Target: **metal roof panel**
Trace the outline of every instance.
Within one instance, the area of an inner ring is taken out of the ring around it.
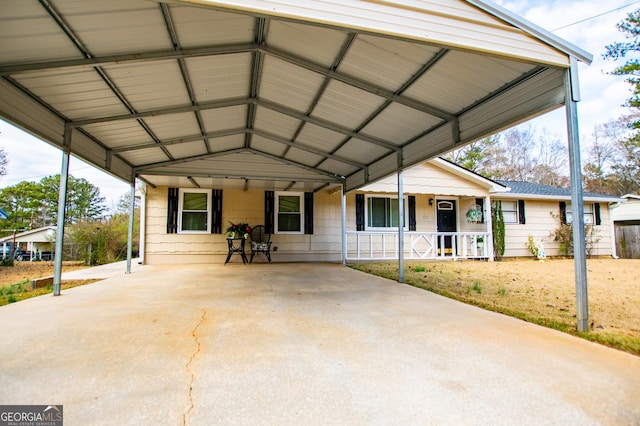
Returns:
[[[391,39],[364,35],[359,35],[352,44],[344,61],[340,64],[338,71],[345,74],[384,88],[390,91],[396,91],[418,71],[422,65],[435,55],[441,48],[415,43],[409,43]]]
[[[178,158],[182,158],[191,157],[204,154],[206,153],[206,149],[204,141],[193,141],[195,142],[190,142],[171,145],[167,146],[166,148],[173,157]]]
[[[254,128],[283,138],[288,140],[292,139],[301,123],[299,119],[282,114],[279,113],[266,108],[262,108],[258,107],[256,113]]]
[[[377,96],[341,82],[333,80],[328,84],[327,88],[311,115],[348,128],[354,129],[361,125],[385,100],[381,97]]]
[[[181,75],[180,69],[176,61],[155,61],[151,63],[138,63],[123,65],[113,65],[105,66],[104,70],[127,100],[138,112],[162,108],[172,106],[189,104],[190,100]]]
[[[205,128],[207,132],[211,132],[230,129],[245,127],[246,125],[247,105],[239,105],[230,107],[210,109],[199,111]]]
[[[217,56],[188,58],[185,60],[196,97],[197,102],[203,102],[240,97],[245,97],[249,95],[249,85],[252,59],[250,53],[237,53]]]
[[[309,108],[324,80],[323,76],[313,72],[267,55],[264,60],[264,64],[260,86],[260,98],[283,105],[300,112],[305,113]]]
[[[76,0],[55,1],[55,8],[57,12],[64,16],[65,21],[76,34],[83,45],[87,49],[95,56],[102,56],[134,51],[147,50],[160,50],[170,48],[171,42],[162,15],[160,5],[150,2],[131,2],[127,0],[92,1]]]
[[[245,43],[252,43],[254,36],[254,18],[249,16],[212,10],[199,7],[184,7],[171,5],[170,10],[176,29],[177,35],[182,48],[216,45],[225,45]]]
[[[319,64],[327,68],[331,67],[337,58],[342,46],[347,39],[348,32],[338,30],[320,27],[312,27],[298,23],[276,20],[270,22],[268,36],[269,46],[286,52],[294,56],[306,59],[314,63]]]
[[[0,56],[2,63],[26,63],[47,60],[47,61],[72,58],[82,58],[81,54],[69,39],[51,19],[50,15],[37,2],[23,1],[3,1],[0,16]]]
[[[370,123],[362,129],[361,133],[366,134],[373,135],[397,145],[401,145],[410,139],[441,122],[442,120],[412,108],[402,105],[396,103],[392,103],[386,108]]]
[[[127,110],[95,71],[91,69],[85,70],[70,70],[35,72],[17,75],[14,79],[48,104],[55,105],[57,110],[69,119],[75,120],[92,117],[126,113]]]
[[[163,116],[149,117],[145,119],[145,122],[156,137],[157,136],[160,140],[173,139],[188,135],[193,135],[198,133],[199,129],[195,114],[193,113],[182,113],[180,114],[173,114],[169,116]]]
[[[327,152],[331,152],[341,144],[345,139],[345,135],[310,123],[305,123],[297,139],[299,141],[310,147]]]
[[[153,139],[149,135],[140,125],[137,121],[131,120],[124,120],[117,122],[97,123],[84,126],[82,128],[99,140],[108,147],[114,149],[133,146],[137,145],[153,143]]]

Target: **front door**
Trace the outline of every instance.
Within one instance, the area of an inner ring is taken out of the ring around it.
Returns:
[[[455,200],[438,200],[437,205],[437,233],[446,232],[448,233],[457,231],[456,202]],[[438,237],[438,253],[443,254],[442,249],[445,255],[452,255],[453,243],[453,236],[445,236],[444,238]]]

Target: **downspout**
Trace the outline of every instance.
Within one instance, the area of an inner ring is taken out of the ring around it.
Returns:
[[[62,260],[64,236],[64,228],[66,212],[67,190],[69,167],[71,138],[72,128],[69,124],[65,124],[63,143],[62,161],[60,177],[57,224],[54,268],[53,289],[53,296],[60,296],[61,286]]]
[[[615,225],[613,219],[613,209],[620,207],[620,201],[615,203],[609,203],[608,207],[609,215],[610,238],[611,244],[611,254],[613,259],[619,259],[617,252],[616,242],[615,229]]]
[[[571,67],[565,71],[565,102],[567,122],[569,156],[570,164],[571,195],[572,203],[573,229],[574,260],[576,295],[576,308],[577,328],[579,332],[589,331],[588,292],[586,258],[586,248],[584,222],[584,213],[581,164],[580,153],[579,132],[577,110],[577,103],[580,99],[578,77],[577,60],[571,56]]]

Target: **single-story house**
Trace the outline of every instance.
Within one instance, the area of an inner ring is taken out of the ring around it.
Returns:
[[[53,247],[55,243],[56,226],[46,226],[43,227],[0,238],[0,245],[3,248],[2,253],[10,252],[5,248],[13,245],[15,241],[15,251],[19,250],[23,253],[18,260],[52,260]]]
[[[272,230],[273,261],[340,261],[342,251],[341,192],[332,189],[315,191],[282,191],[243,189],[218,189],[145,187],[143,210],[146,234],[141,237],[145,263],[215,262],[223,260],[227,254],[227,242],[225,230],[230,223],[247,223],[253,226],[263,225]],[[406,259],[492,258],[492,232],[489,206],[494,200],[501,203],[505,224],[506,244],[505,257],[532,256],[526,245],[530,234],[538,244],[543,242],[547,256],[560,255],[558,245],[550,235],[562,222],[571,223],[571,195],[568,189],[521,182],[499,182],[488,179],[443,159],[437,158],[424,162],[405,170],[403,179],[404,209],[404,255]],[[399,206],[396,174],[346,194],[346,261],[398,259],[398,224]],[[614,197],[586,193],[584,197],[585,223],[594,226],[598,240],[592,248],[591,255],[612,255],[613,251],[610,205],[621,200]]]
[[[500,183],[508,187],[509,191],[493,196],[494,200],[500,201],[505,221],[505,257],[531,256],[527,247],[528,237],[533,236],[535,243],[542,243],[547,255],[555,256],[560,254],[558,242],[554,241],[552,234],[562,223],[572,223],[571,193],[570,189],[525,182],[509,181],[500,181]],[[615,246],[613,238],[613,223],[611,213],[612,207],[621,200],[616,197],[586,192],[583,195],[584,223],[594,230],[587,236],[592,240],[587,242],[587,248],[591,256],[615,256]]]
[[[612,211],[612,215],[615,231],[616,253],[619,257],[626,258],[640,258],[640,195],[628,194],[621,197],[623,201],[613,206]]]

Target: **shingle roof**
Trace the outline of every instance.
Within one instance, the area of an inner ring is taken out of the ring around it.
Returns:
[[[510,188],[509,194],[519,194],[532,196],[553,197],[560,197],[570,199],[571,197],[571,190],[567,188],[563,188],[521,181],[512,181],[498,180],[499,183]],[[618,197],[588,192],[584,192],[582,196],[586,197],[602,199],[609,199],[614,202]]]

